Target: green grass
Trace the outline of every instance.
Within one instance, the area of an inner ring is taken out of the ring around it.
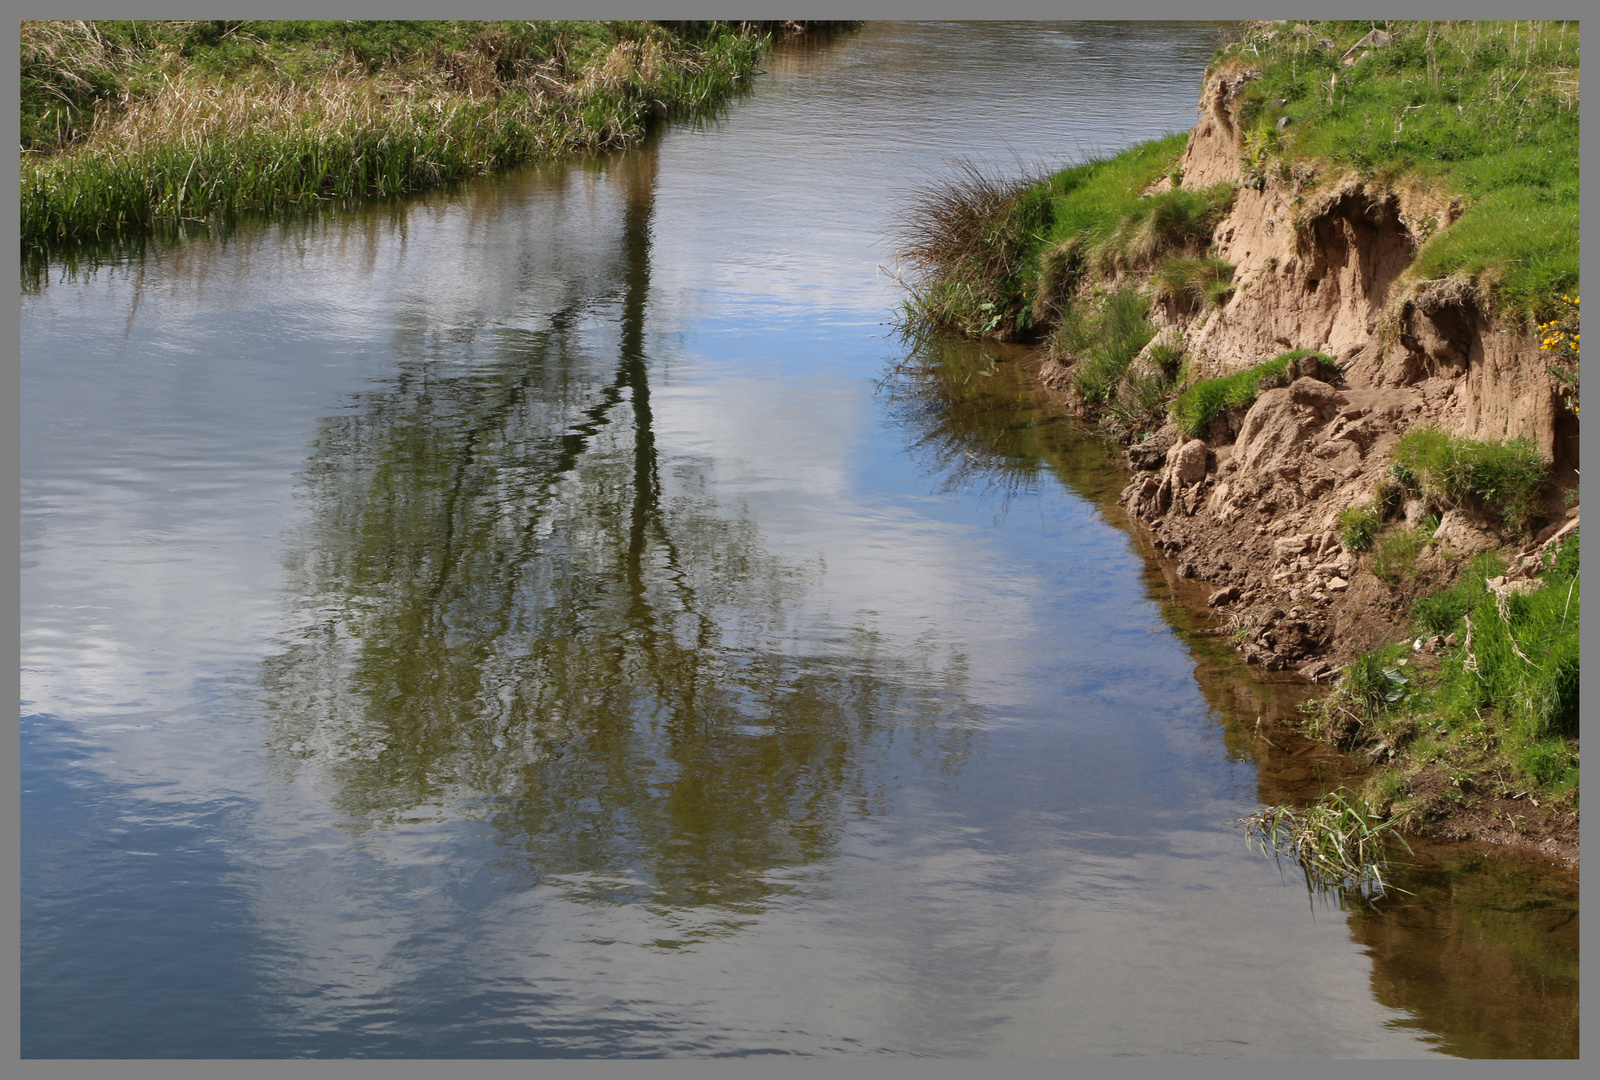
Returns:
[[[1174,418],[1185,435],[1191,438],[1200,437],[1214,418],[1230,408],[1248,408],[1263,390],[1287,385],[1292,379],[1289,366],[1307,356],[1315,355],[1326,365],[1333,366],[1333,358],[1309,349],[1297,349],[1279,355],[1273,359],[1226,376],[1200,381],[1181,393],[1173,404]]]
[[[1371,504],[1347,508],[1339,514],[1337,521],[1342,545],[1352,552],[1367,551],[1382,527],[1385,519],[1385,509],[1381,502],[1375,501]]]
[[[1371,565],[1372,573],[1393,590],[1407,584],[1416,582],[1420,575],[1416,559],[1429,538],[1429,531],[1412,528],[1399,528],[1380,538],[1375,550]]]
[[[1190,312],[1203,307],[1219,306],[1232,296],[1234,290],[1232,282],[1234,266],[1221,259],[1211,256],[1171,258],[1162,263],[1152,276],[1151,280],[1156,300],[1171,299]]]
[[[764,31],[727,23],[684,24],[679,30],[640,22],[168,22],[23,23],[21,227],[25,244],[143,234],[159,224],[297,206],[320,200],[394,196],[541,158],[634,145],[660,117],[711,111],[738,89],[769,41]]]
[[[1052,339],[1052,348],[1057,354],[1077,360],[1073,375],[1074,385],[1084,402],[1091,406],[1102,405],[1113,400],[1134,359],[1156,334],[1156,328],[1148,319],[1149,299],[1137,288],[1123,288],[1105,295],[1097,308],[1087,311],[1074,307],[1060,323]]]
[[[897,257],[914,278],[902,320],[910,326],[1007,339],[1027,335],[1035,323],[1031,294],[1035,277],[1031,255],[1051,214],[1050,200],[1034,177],[1008,178],[963,160],[952,174],[923,186],[901,211],[893,235]]]
[[[1303,217],[1312,215],[1317,192],[1338,191],[1354,175],[1373,193],[1395,192],[1419,250],[1391,291],[1382,326],[1392,327],[1396,313],[1427,292],[1473,296],[1512,322],[1561,316],[1562,295],[1578,293],[1578,43],[1576,23],[1311,23],[1258,24],[1214,59],[1211,72],[1247,73],[1235,106],[1243,130],[1245,183],[1283,180]],[[1152,294],[1191,311],[1227,302],[1233,290],[1232,269],[1213,255],[1209,238],[1235,202],[1233,185],[1143,195],[1162,176],[1180,179],[1176,164],[1188,137],[1174,134],[1040,178],[960,178],[909,208],[902,221],[900,256],[915,269],[903,321],[942,331],[1007,339],[1076,336],[1099,316],[1073,307],[1147,274]],[[1107,414],[1151,415],[1155,381],[1120,381],[1117,365],[1094,361],[1078,377],[1084,400]],[[1193,388],[1177,406],[1179,424],[1193,436],[1224,408],[1254,400],[1249,376],[1237,383]],[[1343,54],[1377,25],[1393,39],[1347,65]],[[1567,375],[1569,407],[1577,408],[1576,363],[1555,366]]]
[[[1308,888],[1315,892],[1328,890],[1353,891],[1366,896],[1380,896],[1390,887],[1384,876],[1389,864],[1388,844],[1392,840],[1410,848],[1396,830],[1396,820],[1385,820],[1372,810],[1360,794],[1340,787],[1303,809],[1286,806],[1266,807],[1242,821],[1252,842],[1265,854],[1294,859],[1303,870]]]
[[[1504,314],[1519,318],[1547,316],[1560,294],[1577,292],[1579,199],[1579,36],[1576,22],[1361,22],[1289,23],[1251,32],[1214,62],[1260,72],[1239,94],[1238,114],[1262,169],[1309,163],[1325,169],[1350,168],[1366,179],[1394,186],[1417,184],[1463,198],[1465,211],[1455,226],[1432,233],[1406,276],[1416,281],[1456,278],[1478,286]],[[1343,53],[1377,25],[1395,38],[1352,65],[1342,64]],[[1291,120],[1280,136],[1275,125],[1285,115]],[[1318,40],[1332,40],[1333,48],[1318,48]]]
[[[1385,790],[1393,797],[1406,786],[1393,778],[1435,764],[1484,788],[1533,791],[1543,798],[1577,797],[1579,762],[1571,741],[1579,732],[1579,540],[1571,536],[1552,557],[1541,586],[1532,592],[1498,597],[1485,583],[1502,572],[1501,559],[1489,552],[1474,559],[1450,588],[1416,600],[1412,609],[1416,636],[1455,635],[1455,645],[1445,648],[1434,671],[1416,665],[1410,647],[1391,645],[1367,653],[1346,667],[1331,694],[1312,705],[1312,732],[1357,746],[1385,744],[1397,753],[1385,773],[1368,785],[1375,798]]]
[[[1203,191],[1175,189],[1140,199],[1118,217],[1113,228],[1106,232],[1107,220],[1102,220],[1085,232],[1070,234],[1069,240],[1093,245],[1088,249],[1096,270],[1104,276],[1120,270],[1147,270],[1158,260],[1170,253],[1195,253],[1209,247],[1212,231],[1232,208],[1234,193],[1233,184],[1223,183]],[[1079,192],[1072,201],[1081,201],[1084,196]]]
[[[1405,432],[1396,447],[1391,473],[1402,485],[1421,494],[1434,509],[1448,509],[1469,502],[1497,511],[1508,530],[1525,533],[1538,508],[1549,481],[1549,470],[1530,441],[1523,436],[1507,441],[1482,441],[1451,435],[1435,427],[1418,427]]]

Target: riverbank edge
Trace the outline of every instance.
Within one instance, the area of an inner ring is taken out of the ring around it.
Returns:
[[[569,23],[548,40],[526,41],[528,24],[461,23],[463,40],[446,44],[407,44],[403,63],[359,55],[361,43],[320,49],[320,43],[251,37],[251,23],[142,24],[133,24],[133,45],[92,22],[23,24],[24,73],[35,70],[51,103],[40,125],[63,125],[61,145],[24,146],[21,156],[21,241],[24,249],[141,237],[163,227],[340,201],[411,194],[536,161],[628,148],[672,116],[713,114],[745,86],[774,39],[844,29],[848,24],[793,21],[748,23]]]
[[[1237,98],[1253,74],[1241,65],[1217,65],[1208,73],[1200,99],[1202,114],[1176,158],[1152,163],[1140,199],[1184,193],[1232,192],[1197,251],[1171,245],[1200,271],[1210,259],[1232,274],[1214,291],[1156,287],[1148,268],[1108,261],[1074,280],[1058,268],[1084,262],[1082,250],[1047,251],[1031,284],[1004,232],[1024,233],[1060,178],[1039,178],[1011,187],[974,171],[913,209],[945,229],[946,250],[912,262],[984,264],[954,290],[912,292],[907,320],[1005,340],[1036,340],[1048,331],[1052,288],[1111,309],[1105,296],[1131,288],[1151,293],[1156,332],[1135,343],[1121,383],[1096,401],[1083,373],[1096,357],[1044,355],[1036,377],[1083,417],[1107,416],[1107,398],[1141,381],[1163,388],[1158,407],[1110,427],[1128,447],[1129,482],[1120,501],[1169,581],[1185,580],[1191,608],[1261,671],[1323,685],[1343,679],[1354,661],[1383,650],[1416,653],[1407,682],[1473,644],[1412,633],[1411,604],[1425,589],[1442,591],[1460,578],[1473,556],[1498,555],[1507,571],[1487,585],[1499,600],[1537,588],[1555,550],[1579,532],[1577,388],[1559,380],[1536,327],[1508,318],[1480,291],[1452,281],[1416,288],[1402,277],[1426,234],[1452,225],[1462,206],[1448,194],[1345,174],[1316,183],[1296,168],[1268,168],[1247,146]],[[1436,841],[1513,848],[1578,869],[1577,787],[1556,798],[1484,771],[1442,769],[1374,736],[1324,734],[1371,768],[1392,795],[1374,809],[1412,835]],[[1485,446],[1530,439],[1552,475],[1530,535],[1502,520],[1483,499],[1464,499],[1435,521],[1425,500],[1394,492],[1390,476],[1395,448],[1408,432],[1432,427]],[[1286,368],[1281,381],[1187,432],[1167,414],[1179,384],[1266,366],[1270,359]],[[1393,569],[1349,538],[1340,516],[1376,510],[1378,527],[1413,543],[1405,589],[1395,590]],[[914,213],[899,236],[917,244]],[[987,298],[973,286],[986,278],[999,284]],[[1144,238],[1135,227],[1120,241],[1132,248]],[[1575,776],[1578,739],[1567,738]],[[1180,354],[1189,378],[1173,378]],[[1070,180],[1088,189],[1096,176]]]

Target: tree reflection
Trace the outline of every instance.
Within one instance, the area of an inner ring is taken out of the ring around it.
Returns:
[[[286,771],[318,770],[332,801],[357,829],[473,812],[492,822],[511,862],[533,882],[558,882],[584,896],[670,905],[748,906],[784,886],[782,870],[829,856],[851,817],[871,813],[887,799],[891,754],[954,771],[966,756],[974,711],[964,700],[961,657],[898,656],[872,632],[842,631],[819,643],[801,636],[797,610],[812,573],[766,554],[755,524],[716,501],[703,464],[675,458],[664,467],[655,442],[645,337],[654,157],[644,152],[611,163],[624,196],[608,291],[588,279],[550,316],[550,330],[484,329],[492,357],[467,364],[420,359],[323,426],[303,477],[308,523],[291,571],[305,627],[267,666],[273,750]],[[425,311],[401,333],[401,349],[429,353]]]
[[[930,476],[938,477],[940,492],[966,491],[998,495],[1005,500],[1037,491],[1047,474],[1106,514],[1117,515],[1116,500],[1125,477],[1109,440],[1074,427],[1066,409],[1039,388],[1035,372],[1040,355],[1024,347],[935,336],[907,335],[905,355],[897,359],[881,386],[894,422],[903,430],[908,446]]]

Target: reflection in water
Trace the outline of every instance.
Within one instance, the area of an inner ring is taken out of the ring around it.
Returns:
[[[923,649],[915,659],[893,657],[873,632],[834,630],[822,651],[801,653],[794,624],[809,572],[766,555],[754,524],[711,497],[704,463],[661,460],[654,441],[645,330],[655,155],[639,153],[615,160],[626,199],[606,289],[592,281],[550,316],[549,330],[492,329],[490,357],[469,365],[411,359],[390,382],[324,422],[303,478],[311,514],[290,590],[306,607],[306,629],[267,665],[273,745],[286,769],[320,768],[335,805],[361,830],[465,811],[485,816],[530,884],[559,880],[580,896],[679,907],[715,904],[735,911],[782,887],[774,872],[825,857],[849,816],[873,813],[887,797],[884,774],[892,742],[944,772],[960,769],[977,716],[963,701],[961,656],[934,672]],[[428,354],[436,335],[419,309],[400,352]]]
[[[1372,983],[1377,1000],[1415,1015],[1409,1026],[1439,1034],[1439,1048],[1447,1053],[1474,1058],[1576,1058],[1579,1054],[1579,930],[1577,889],[1568,875],[1520,858],[1443,852],[1395,880],[1407,893],[1394,892],[1375,910],[1354,910],[1349,919],[1354,939],[1367,948],[1374,964]]]
[[[1325,783],[1319,763],[1254,723],[1267,698],[1170,599],[1193,582],[1140,576],[1119,523],[1117,457],[1034,397],[1005,350],[976,354],[964,406],[938,396],[881,407],[912,380],[867,399],[890,293],[874,269],[893,191],[975,149],[1002,165],[1015,145],[1064,158],[1186,126],[1209,49],[1201,33],[1143,23],[1125,28],[872,24],[834,48],[783,56],[722,128],[669,132],[657,152],[517,173],[410,200],[171,245],[76,276],[65,261],[23,294],[24,677],[23,1046],[34,1056],[657,1056],[667,1054],[1400,1056],[1427,1050],[1411,1019],[1473,1053],[1470,1024],[1494,1022],[1493,984],[1430,989],[1414,974],[1505,971],[1489,942],[1541,978],[1558,1024],[1576,989],[1533,961],[1540,911],[1464,920],[1467,873],[1363,921],[1306,902],[1225,827],[1258,796]],[[1517,1045],[1540,1040],[1532,996]]]
[[[1578,931],[1576,883],[1569,877],[1518,858],[1419,850],[1414,854],[1395,848],[1394,889],[1374,904],[1340,892],[1312,891],[1313,915],[1343,912],[1354,939],[1370,950],[1376,999],[1415,1018],[1400,1025],[1428,1032],[1439,1051],[1465,1057],[1574,1057],[1578,1055]],[[972,341],[918,341],[883,383],[895,419],[927,472],[945,491],[996,491],[1007,497],[1037,487],[1046,468],[1107,518],[1142,539],[1115,502],[1125,476],[1114,443],[1076,428],[1063,409],[1030,377],[1028,349]],[[1205,627],[1194,606],[1204,595],[1164,571],[1148,546],[1146,583],[1196,659],[1196,679],[1220,726],[1229,757],[1256,765],[1257,797],[1263,804],[1304,804],[1343,782],[1359,782],[1358,767],[1350,757],[1288,729],[1284,723],[1314,689],[1292,682],[1265,683],[1245,672],[1237,657]],[[1298,868],[1285,864],[1286,876],[1299,877]]]

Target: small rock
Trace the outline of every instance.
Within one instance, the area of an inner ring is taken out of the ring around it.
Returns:
[[[1332,674],[1335,669],[1329,662],[1321,660],[1315,660],[1306,664],[1299,669],[1299,674],[1308,680],[1313,682]]]
[[[1458,641],[1458,636],[1453,632],[1443,638],[1443,645],[1446,647],[1454,647]]]
[[[1294,381],[1289,387],[1290,397],[1296,404],[1311,407],[1330,416],[1345,404],[1347,400],[1344,395],[1328,384],[1320,380],[1303,376]]]
[[[1215,592],[1209,597],[1207,602],[1209,607],[1216,607],[1230,603],[1238,599],[1240,592],[1237,586],[1229,586]]]
[[[1347,581],[1342,578],[1336,577],[1331,577],[1327,582],[1325,587],[1330,592],[1335,593],[1339,593],[1347,590],[1349,586]]]
[[[1168,461],[1172,468],[1172,474],[1176,480],[1186,485],[1196,483],[1205,477],[1206,469],[1207,447],[1203,440],[1195,439],[1184,443],[1168,454]]]
[[[1284,562],[1306,551],[1309,545],[1309,536],[1297,534],[1280,538],[1273,542],[1274,561]]]

